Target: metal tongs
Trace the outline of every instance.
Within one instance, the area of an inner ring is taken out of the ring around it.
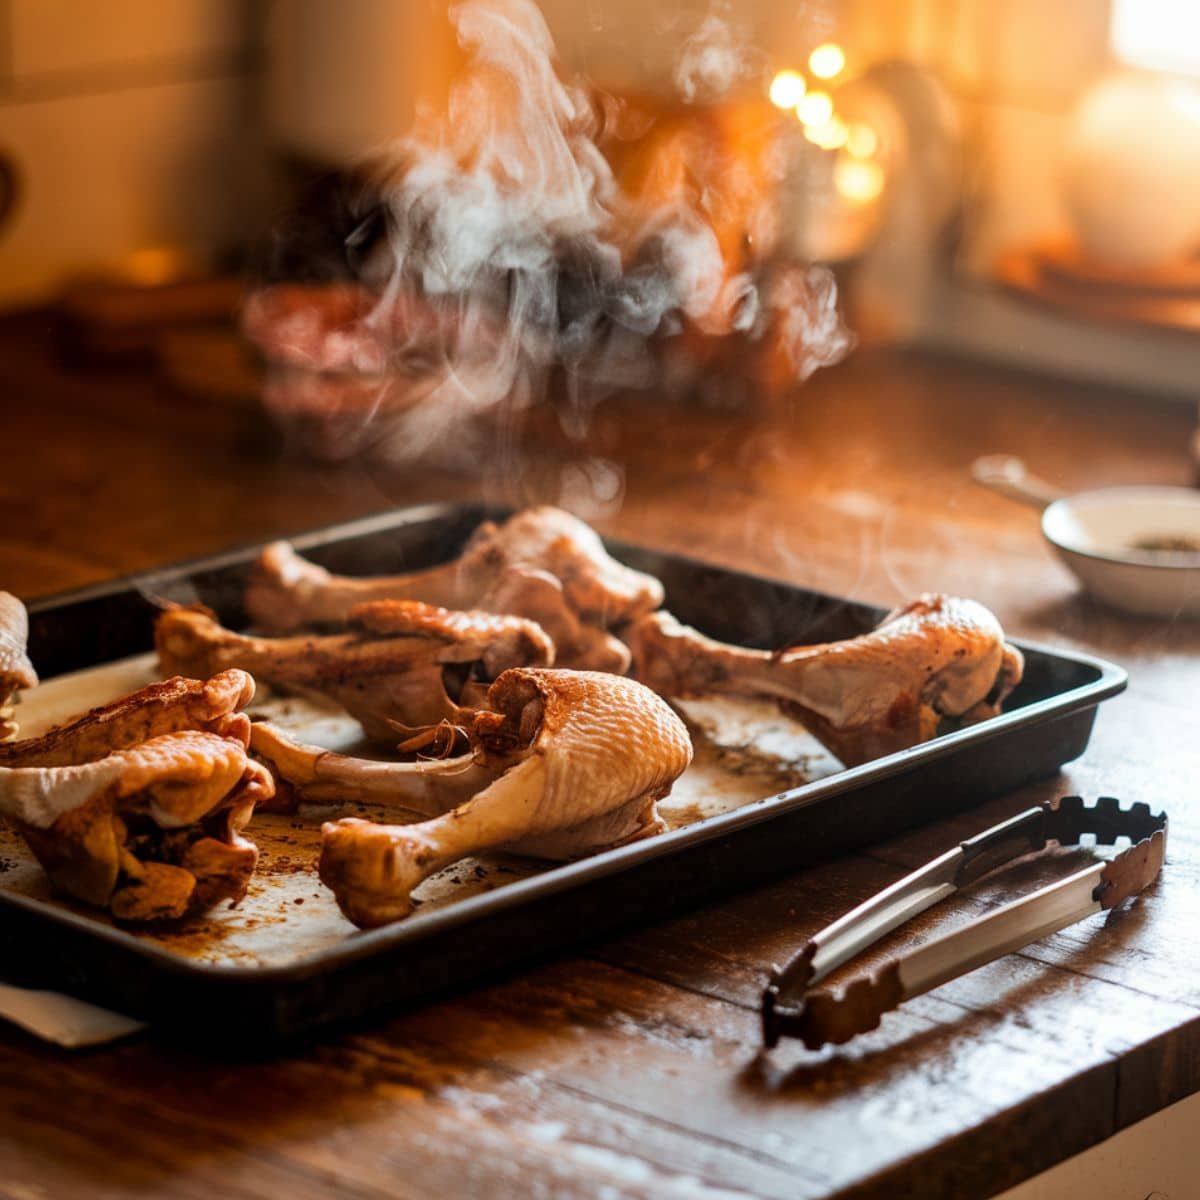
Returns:
[[[950,980],[1139,893],[1157,878],[1165,856],[1167,814],[1154,815],[1144,802],[1123,810],[1117,798],[1103,797],[1090,806],[1076,795],[1028,810],[969,839],[890,886],[816,934],[782,969],[774,967],[760,1005],[764,1043],[773,1048],[784,1035],[800,1038],[808,1049],[843,1043],[878,1026],[883,1013]],[[1132,842],[1124,851],[1002,907],[984,917],[896,957],[874,973],[854,978],[839,991],[816,988],[822,979],[904,922],[1002,865],[1054,843],[1076,845],[1089,832],[1099,845],[1112,845],[1123,836]]]

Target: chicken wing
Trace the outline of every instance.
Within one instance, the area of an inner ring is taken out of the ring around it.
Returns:
[[[663,587],[655,578],[622,565],[607,553],[598,535],[585,523],[558,508],[543,506],[521,511],[499,526],[487,521],[477,528],[459,559],[437,567],[389,577],[355,578],[334,575],[298,556],[287,543],[276,543],[263,549],[246,594],[246,608],[257,625],[274,633],[288,633],[309,625],[344,623],[357,605],[374,600],[416,600],[453,609],[489,608],[484,599],[510,567],[522,567],[543,572],[559,581],[568,610],[585,623],[607,629],[655,608],[663,601]],[[515,615],[533,615],[513,608]]]
[[[0,767],[0,814],[11,819],[57,888],[87,903],[108,908],[116,919],[132,921],[172,920],[204,910],[225,899],[235,902],[244,894],[257,860],[256,846],[241,835],[258,801],[270,796],[274,787],[268,770],[249,758],[243,741],[209,732],[191,730],[166,734],[95,760],[72,765]]]
[[[656,805],[691,761],[692,745],[682,721],[660,698],[632,680],[600,673],[526,669],[505,671],[488,691],[488,710],[475,714],[472,739],[485,761],[507,766],[501,775],[471,799],[440,816],[414,825],[386,826],[350,818],[324,825],[319,876],[334,892],[344,914],[359,926],[377,926],[403,917],[411,911],[411,892],[423,879],[466,855],[500,847],[553,859],[585,855],[662,831]]]
[[[422,727],[463,720],[479,690],[478,680],[490,681],[511,666],[547,665],[553,661],[553,645],[543,630],[532,621],[477,612],[456,612],[413,601],[381,601],[358,606],[349,613],[352,631],[335,635],[263,638],[240,635],[222,627],[210,611],[197,608],[170,608],[158,617],[155,643],[164,670],[201,673],[238,667],[269,683],[314,689],[340,702],[362,725],[368,737],[386,744],[396,744],[398,727]]]
[[[252,700],[255,692],[254,679],[244,671],[234,669],[221,672],[206,681],[176,677],[152,684],[135,693],[91,711],[40,736],[0,744],[0,766],[51,767],[89,762],[164,734],[189,730],[207,731],[246,743],[249,735],[250,720],[239,711]]]
[[[39,680],[27,654],[28,618],[24,605],[14,596],[6,592],[0,592],[0,740],[13,736],[17,730],[12,711],[12,702],[17,692],[34,687]]]
[[[967,724],[993,716],[1022,677],[1023,660],[1019,650],[1007,644],[997,619],[979,603],[938,594],[927,594],[888,615],[873,632],[846,641],[794,647],[775,652],[738,648],[710,639],[662,611],[643,617],[626,635],[633,651],[635,676],[663,695],[682,698],[724,693],[772,698],[798,719],[847,766],[855,765],[932,738],[943,723]]]

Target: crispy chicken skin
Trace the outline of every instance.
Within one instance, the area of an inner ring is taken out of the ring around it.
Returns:
[[[164,734],[188,730],[208,731],[246,743],[249,731],[249,720],[240,710],[252,700],[255,690],[254,679],[244,671],[233,669],[222,672],[205,681],[178,677],[151,684],[133,694],[97,708],[38,737],[0,743],[0,766],[52,767],[89,762]]]
[[[517,601],[517,607],[498,609],[489,597],[513,567],[539,572],[558,581],[566,611],[584,624],[606,629],[658,607],[663,601],[663,586],[653,577],[624,566],[609,556],[597,534],[583,522],[558,508],[543,506],[522,510],[501,525],[486,521],[475,531],[459,559],[436,567],[388,577],[354,578],[334,575],[300,557],[286,542],[274,543],[263,550],[246,593],[246,607],[255,623],[271,633],[289,633],[306,626],[344,623],[357,605],[372,600],[416,600],[453,609],[481,609],[534,617],[520,605],[520,589],[511,578],[504,589],[505,604]],[[607,652],[619,655],[623,652],[609,643]],[[593,660],[591,669],[608,669]]]
[[[273,793],[270,772],[249,758],[243,740],[204,731],[187,730],[165,734],[94,760],[71,765],[0,767],[0,814],[12,820],[57,888],[77,899],[107,909],[119,920],[142,922],[172,920],[198,913],[226,899],[235,902],[243,896],[257,861],[257,848],[241,835],[257,803]]]
[[[772,698],[798,719],[849,767],[932,738],[943,721],[966,724],[994,715],[1022,676],[1023,660],[1019,650],[1005,643],[1002,629],[993,615],[979,603],[938,594],[927,594],[888,615],[873,632],[846,641],[788,648],[777,652],[744,649],[719,643],[684,625],[664,610],[642,618],[626,634],[633,651],[636,676],[663,695],[682,698],[724,693]]]
[[[24,605],[13,595],[0,591],[0,739],[13,736],[18,730],[12,715],[12,701],[18,691],[30,689],[38,684],[37,675],[27,654],[28,618]]]
[[[455,612],[412,601],[380,601],[358,606],[348,614],[352,629],[340,634],[268,638],[245,636],[223,628],[208,609],[174,607],[160,614],[156,627],[156,644],[163,669],[198,674],[238,667],[269,683],[314,689],[340,702],[362,725],[368,737],[394,746],[400,727],[422,727],[460,721],[479,687],[469,681],[477,676],[488,682],[513,665],[545,665],[553,661],[553,645],[542,629],[532,621],[478,612]],[[451,697],[449,667],[468,680],[459,693]]]
[[[515,668],[504,673],[488,690],[488,708],[474,716],[472,740],[484,762],[499,762],[507,769],[474,797],[438,816],[414,825],[387,826],[350,818],[324,825],[320,872],[348,919],[364,928],[404,918],[412,909],[411,892],[423,879],[466,855],[500,847],[555,860],[585,855],[662,831],[655,806],[691,762],[692,747],[684,724],[662,699],[632,680],[602,673]]]

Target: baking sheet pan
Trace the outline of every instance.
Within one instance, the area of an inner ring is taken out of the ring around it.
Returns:
[[[295,816],[258,815],[249,829],[263,853],[251,896],[236,910],[223,910],[175,932],[132,932],[53,895],[18,840],[0,839],[0,928],[21,982],[54,987],[196,1037],[254,1045],[416,1000],[579,942],[581,930],[596,938],[875,841],[1050,774],[1085,750],[1099,702],[1125,687],[1123,671],[1092,657],[1025,646],[1026,676],[1001,717],[851,770],[842,770],[813,740],[767,705],[730,701],[688,705],[697,740],[697,762],[663,807],[669,833],[573,863],[552,866],[497,854],[459,864],[425,885],[416,914],[385,929],[360,933],[342,919],[314,873],[322,809]],[[39,602],[30,608],[30,652],[47,681],[20,717],[27,732],[136,687],[152,674],[151,629],[155,597],[204,601],[232,626],[246,623],[240,600],[253,549]],[[725,640],[760,646],[852,636],[876,624],[881,611],[788,585],[649,550],[613,544],[618,557],[663,579],[669,607],[683,620]],[[292,539],[307,556],[344,573],[390,572],[452,558],[480,519],[499,514],[474,506],[431,506],[392,513]],[[267,694],[253,705],[312,741],[352,749],[353,725],[294,699]]]

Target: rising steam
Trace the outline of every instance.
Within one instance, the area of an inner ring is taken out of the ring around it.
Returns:
[[[822,268],[789,266],[774,256],[775,176],[741,178],[724,163],[706,163],[709,129],[678,121],[621,182],[600,148],[612,110],[580,83],[559,74],[549,31],[533,0],[463,0],[451,13],[471,68],[453,89],[445,119],[395,145],[353,236],[371,242],[358,263],[358,282],[332,332],[301,303],[281,316],[279,301],[264,294],[247,313],[247,330],[262,344],[269,325],[276,353],[293,367],[273,379],[277,407],[318,417],[332,409],[343,417],[336,454],[377,442],[389,457],[415,457],[451,443],[462,449],[474,415],[525,407],[552,390],[565,430],[582,439],[593,404],[611,388],[662,384],[660,346],[681,336],[705,343],[732,335],[770,347],[793,382],[843,357],[852,343],[837,314],[834,278]],[[711,103],[744,76],[748,59],[721,19],[710,15],[685,44],[675,80],[684,101]],[[760,135],[763,163],[782,163],[770,135]]]
[[[699,27],[685,42],[674,76],[675,86],[681,97],[689,104],[723,99],[748,71],[750,65],[747,54],[732,33],[726,21],[715,13],[710,13],[702,21]]]

